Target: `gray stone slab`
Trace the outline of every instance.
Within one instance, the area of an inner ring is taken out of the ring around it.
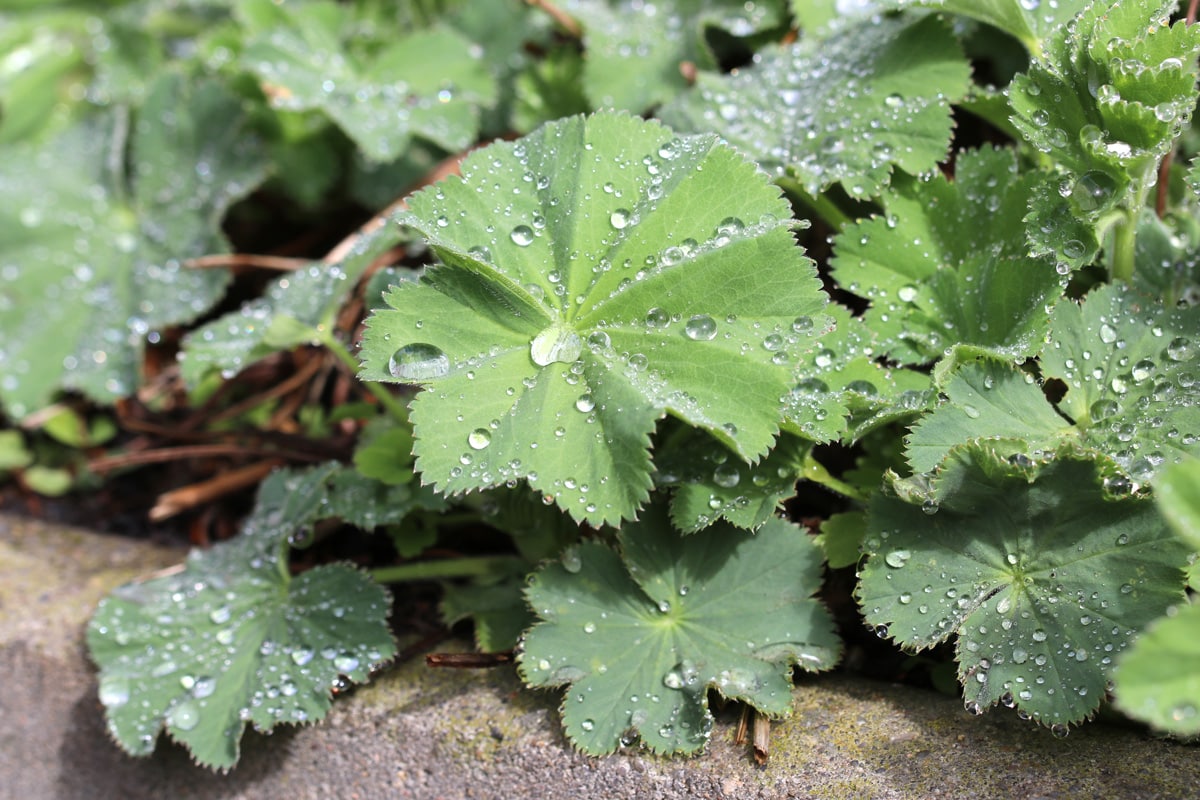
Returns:
[[[707,756],[695,759],[661,759],[634,752],[597,760],[573,753],[558,729],[555,694],[523,691],[511,667],[486,671],[429,670],[419,660],[403,664],[337,702],[324,724],[245,738],[241,764],[228,775],[215,775],[193,766],[182,749],[163,740],[153,757],[135,760],[122,754],[106,735],[93,672],[82,645],[82,630],[96,602],[116,584],[181,560],[182,552],[0,516],[0,732],[0,799],[279,798],[414,798],[433,800],[465,798],[662,798],[1180,798],[1200,798],[1200,749],[1154,739],[1135,728],[1093,723],[1060,740],[1001,709],[978,719],[966,715],[958,701],[929,692],[837,676],[808,679],[795,689],[793,718],[773,725],[770,764],[757,767],[746,747],[733,744],[734,712],[721,712]]]

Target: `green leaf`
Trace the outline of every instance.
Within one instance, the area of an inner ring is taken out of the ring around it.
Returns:
[[[381,416],[371,420],[363,430],[353,458],[356,471],[364,476],[389,485],[407,484],[414,479],[412,453],[413,439],[411,426],[399,423],[389,416]]]
[[[243,65],[262,79],[274,106],[286,110],[319,110],[337,124],[371,160],[390,161],[401,155],[414,134],[454,152],[471,144],[478,133],[480,107],[495,100],[495,83],[481,62],[478,49],[460,35],[448,29],[434,28],[383,40],[367,55],[349,48],[344,41],[354,31],[347,7],[325,2],[285,7],[266,0],[239,3],[238,11],[252,35],[242,54]]]
[[[675,487],[671,508],[672,523],[683,532],[695,532],[722,518],[740,528],[755,529],[773,517],[783,501],[795,495],[795,484],[802,475],[812,448],[811,442],[790,434],[782,434],[771,452],[757,464],[747,464],[711,438],[693,429],[685,429],[680,436],[673,436],[656,448],[658,473],[655,483],[661,487]]]
[[[273,282],[262,297],[246,302],[240,309],[196,328],[185,336],[180,361],[181,373],[188,385],[194,387],[212,371],[217,370],[228,376],[271,354],[305,344],[316,344],[331,335],[337,313],[363,273],[377,257],[405,239],[403,232],[397,225],[385,225],[358,239],[351,254],[339,263],[332,265],[316,262],[291,272]]]
[[[1165,469],[1159,477],[1155,485],[1155,496],[1162,514],[1178,535],[1194,548],[1200,550],[1200,459],[1193,457]]]
[[[668,101],[688,86],[680,66],[686,61],[704,67],[716,66],[704,39],[705,27],[719,27],[741,38],[777,25],[785,18],[781,0],[762,0],[748,4],[738,0],[669,0],[657,5],[653,14],[638,0],[568,0],[561,7],[582,24],[587,53],[584,65],[584,88],[593,105],[639,112]]]
[[[872,197],[881,193],[895,167],[915,174],[933,169],[946,155],[952,130],[950,105],[966,95],[971,71],[950,31],[938,18],[881,17],[840,26],[835,34],[819,39],[803,39],[790,47],[764,50],[753,65],[729,76],[702,74],[695,89],[664,109],[660,116],[680,130],[713,131],[754,157],[761,167],[778,176],[792,175],[813,196],[839,181],[853,197]]]
[[[913,428],[907,442],[907,458],[914,472],[931,472],[954,447],[969,441],[991,440],[989,446],[1006,454],[1054,451],[1063,439],[1079,434],[1047,401],[1040,386],[1026,373],[1006,363],[987,360],[964,366],[953,373],[941,389],[946,399],[934,412],[921,419]]]
[[[960,14],[991,25],[1012,35],[1024,44],[1035,55],[1040,52],[1043,39],[1074,17],[1088,5],[1087,0],[1056,0],[1052,2],[1020,0],[925,0],[921,6],[940,8],[948,12]]]
[[[1007,358],[1033,355],[1040,349],[1046,325],[1046,306],[1060,293],[1059,278],[1050,259],[1029,257],[1022,222],[1035,178],[1018,175],[1014,153],[989,147],[959,154],[953,182],[939,175],[928,181],[905,178],[895,180],[893,190],[883,198],[885,213],[846,227],[836,238],[832,272],[842,287],[871,299],[872,305],[862,318],[877,335],[879,351],[903,363],[916,364],[936,360],[951,343],[967,344]]]
[[[1051,315],[1051,330],[1040,362],[1044,377],[1064,380],[1068,390],[1055,411],[1031,375],[996,362],[969,363],[952,373],[940,388],[948,399],[915,426],[908,440],[907,458],[915,472],[930,472],[953,447],[964,442],[991,439],[992,447],[1007,454],[1037,455],[1037,451],[1053,451],[1069,440],[1116,463],[1134,483],[1123,483],[1129,491],[1152,479],[1163,466],[1198,451],[1195,432],[1200,424],[1200,414],[1190,390],[1198,349],[1192,341],[1200,321],[1200,308],[1167,310],[1120,284],[1096,289],[1081,304],[1061,302]]]
[[[277,472],[263,483],[255,510],[237,538],[192,554],[181,572],[124,585],[102,601],[88,627],[88,648],[100,668],[99,697],[105,707],[109,732],[127,753],[149,755],[163,727],[204,766],[227,769],[237,762],[241,736],[248,722],[265,732],[282,723],[300,724],[322,719],[331,704],[331,689],[339,680],[366,681],[373,666],[391,659],[396,649],[386,621],[391,605],[386,591],[348,564],[321,566],[294,577],[287,572],[287,538],[312,523],[321,511],[324,484],[337,467],[329,465],[302,473]]]
[[[26,468],[33,463],[34,457],[25,444],[23,434],[17,430],[0,430],[0,472],[6,472]]]
[[[650,490],[649,438],[657,419],[668,413],[711,434],[748,462],[767,453],[778,430],[780,403],[809,330],[826,304],[811,264],[792,238],[788,205],[755,167],[711,136],[679,139],[662,126],[617,113],[554,122],[515,143],[499,143],[470,155],[462,165],[463,177],[414,195],[405,221],[425,235],[441,264],[429,269],[419,285],[400,285],[385,297],[391,308],[372,314],[362,346],[363,378],[415,382],[427,387],[412,403],[418,470],[442,492],[458,493],[523,479],[578,519],[597,524],[632,517]]]
[[[1097,464],[1069,454],[1047,463],[1026,459],[1015,465],[986,449],[974,447],[954,451],[919,506],[882,493],[871,502],[864,550],[871,555],[862,571],[858,595],[868,623],[908,648],[926,649],[957,634],[956,654],[968,709],[978,713],[999,702],[1060,731],[1092,714],[1102,701],[1113,660],[1145,625],[1182,598],[1183,570],[1189,552],[1162,523],[1151,502],[1138,499],[1109,500],[1100,485]]]
[[[821,523],[820,532],[813,541],[824,551],[829,568],[836,569],[857,565],[861,557],[861,544],[866,532],[866,515],[862,512],[845,512],[831,515]]]
[[[240,103],[214,82],[185,83],[181,76],[166,73],[157,80],[135,120],[120,112],[98,114],[67,129],[40,148],[27,143],[0,149],[0,193],[22,199],[0,209],[0,359],[6,374],[0,385],[0,400],[8,414],[18,418],[47,403],[56,388],[75,389],[100,402],[110,402],[135,390],[147,332],[194,319],[217,301],[229,276],[223,271],[186,269],[182,260],[225,250],[219,223],[229,205],[254,187],[263,177],[262,149],[248,129]]]
[[[876,362],[878,336],[840,304],[831,304],[828,309],[835,322],[835,328],[820,335],[814,348],[804,356],[798,374],[798,380],[784,399],[785,430],[816,442],[827,442],[841,438],[852,442],[888,422],[909,417],[928,407],[934,400],[927,375],[907,370],[890,369]]]
[[[1137,210],[1155,178],[1157,164],[1186,126],[1196,103],[1197,54],[1200,50],[1200,31],[1182,21],[1169,25],[1176,2],[1157,0],[1095,0],[1069,25],[1061,27],[1046,39],[1044,51],[1024,74],[1016,75],[1009,89],[1013,123],[1032,146],[1051,156],[1064,169],[1060,176],[1049,176],[1038,192],[1027,223],[1034,254],[1052,254],[1074,268],[1091,262],[1100,246],[1098,229],[1107,213],[1118,207]]]
[[[559,47],[550,51],[545,58],[531,64],[516,79],[514,88],[516,95],[514,114],[514,123],[520,132],[529,132],[541,124],[555,119],[589,111],[590,107],[584,94],[582,79],[585,60],[573,47]]]
[[[1195,736],[1200,733],[1200,606],[1186,605],[1173,616],[1163,618],[1153,623],[1121,658],[1114,673],[1115,705],[1127,714],[1160,730],[1182,736]]]
[[[473,620],[475,647],[481,652],[503,652],[513,650],[520,636],[535,620],[523,598],[524,575],[513,575],[500,580],[477,581],[463,585],[446,584],[440,607],[443,620],[448,627],[467,618]]]
[[[1162,467],[1197,452],[1197,433],[1200,429],[1200,408],[1195,401],[1194,372],[1200,359],[1200,307],[1168,309],[1120,284],[1100,287],[1089,294],[1082,304],[1060,303],[1052,314],[1050,343],[1040,360],[1044,376],[1062,379],[1069,388],[1058,408],[1084,430],[1086,444],[1112,457],[1135,482],[1150,482]]]
[[[640,522],[625,525],[619,534],[621,554],[595,542],[583,543],[571,563],[548,565],[533,576],[526,596],[541,620],[525,634],[518,662],[522,679],[532,687],[569,686],[561,710],[567,735],[576,746],[590,755],[608,754],[637,734],[653,752],[695,752],[704,746],[713,720],[706,707],[708,690],[715,687],[724,697],[740,699],[771,716],[787,715],[791,706],[791,665],[814,671],[831,668],[841,647],[827,611],[811,597],[820,584],[821,554],[802,530],[781,520],[771,520],[754,535],[720,524],[686,537],[672,530],[661,505],[646,509]]]

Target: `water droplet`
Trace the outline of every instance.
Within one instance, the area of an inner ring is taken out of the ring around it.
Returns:
[[[590,394],[583,394],[575,401],[575,406],[578,411],[582,413],[589,413],[595,409],[595,402]]]
[[[314,656],[314,652],[311,648],[301,647],[293,650],[290,655],[292,661],[298,666],[303,666],[310,662]]]
[[[584,719],[580,724],[581,729],[586,732],[590,732],[594,729],[595,725],[594,721],[591,719]]]
[[[482,450],[489,446],[491,442],[491,435],[487,429],[479,428],[474,430],[469,434],[467,439],[470,447],[475,450]]]
[[[1115,183],[1108,175],[1100,171],[1089,171],[1081,175],[1072,188],[1071,195],[1081,211],[1088,213],[1098,210],[1110,201],[1115,191]]]
[[[594,633],[596,629],[596,625],[592,622],[588,622],[584,624],[583,629],[584,633],[589,634]]]
[[[530,356],[532,361],[539,366],[547,366],[553,363],[572,363],[578,359],[583,349],[583,342],[579,334],[569,327],[556,322],[542,331],[532,341],[530,347]]]
[[[1069,727],[1065,724],[1057,723],[1051,726],[1051,733],[1057,738],[1065,738],[1069,733]]]
[[[708,341],[713,339],[716,335],[717,326],[715,321],[708,315],[697,315],[692,317],[685,323],[684,330],[686,336],[690,339],[696,341]]]
[[[911,557],[911,551],[904,549],[890,551],[885,558],[885,563],[889,566],[895,568],[902,568],[907,564]]]
[[[964,414],[971,419],[978,419],[981,415],[980,411],[972,405],[968,404],[963,404],[961,408]]]
[[[100,680],[99,689],[99,699],[104,706],[111,708],[124,705],[130,699],[130,685],[127,678],[118,676],[107,676]]]
[[[582,562],[578,547],[572,546],[565,549],[562,554],[560,559],[563,567],[567,572],[574,574],[579,573],[582,568]]]
[[[1194,351],[1191,343],[1187,338],[1180,337],[1172,340],[1168,345],[1166,349],[1166,355],[1171,361],[1181,362],[1189,360],[1193,357]]]
[[[333,666],[343,673],[348,673],[357,669],[360,663],[359,659],[349,653],[342,653],[333,659]]]
[[[645,319],[645,324],[647,328],[660,328],[666,326],[670,321],[670,314],[662,308],[654,307],[647,311]]]
[[[740,471],[736,465],[732,463],[727,463],[718,466],[714,471],[712,477],[715,484],[723,488],[733,488],[737,486],[740,481],[741,476]]]
[[[610,223],[612,227],[619,230],[623,229],[629,225],[631,221],[631,214],[629,210],[621,208],[612,212],[610,216]]]
[[[450,370],[450,361],[442,350],[431,344],[418,342],[406,345],[397,350],[389,360],[388,370],[393,377],[404,380],[419,381],[436,379],[446,376]]]
[[[917,298],[918,292],[917,288],[913,286],[905,286],[898,290],[897,295],[900,300],[907,303],[911,303]]]
[[[510,234],[511,240],[517,245],[523,247],[529,246],[534,240],[534,231],[528,226],[524,225],[520,225],[513,228]]]
[[[167,724],[184,731],[189,731],[196,727],[199,721],[199,707],[190,700],[184,700],[173,707],[167,715]]]

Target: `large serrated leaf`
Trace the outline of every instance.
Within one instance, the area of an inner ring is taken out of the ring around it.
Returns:
[[[684,63],[708,67],[716,66],[705,40],[705,27],[713,26],[743,37],[777,25],[785,18],[782,0],[760,0],[751,4],[738,0],[668,0],[648,6],[639,0],[567,0],[562,8],[582,23],[586,53],[583,86],[594,107],[623,109],[638,112],[670,100],[689,85],[681,69]]]
[[[663,126],[612,112],[555,122],[514,143],[495,144],[466,158],[457,178],[413,196],[406,222],[424,233],[441,264],[429,269],[419,285],[397,286],[385,298],[392,308],[373,314],[361,348],[365,379],[415,382],[427,387],[412,403],[419,471],[443,492],[463,492],[523,479],[576,517],[596,524],[631,517],[650,490],[649,437],[658,418],[668,413],[710,433],[749,462],[767,453],[779,428],[780,399],[790,386],[793,367],[826,303],[811,265],[791,236],[789,207],[759,171],[713,137],[677,138]]]
[[[396,649],[386,621],[390,608],[388,592],[351,566],[340,564],[319,567],[292,578],[285,563],[289,539],[324,514],[325,482],[338,472],[335,464],[298,474],[276,473],[263,484],[255,510],[238,538],[192,554],[181,572],[121,586],[101,603],[88,627],[88,648],[100,668],[99,697],[105,708],[110,732],[123,749],[137,756],[151,753],[161,730],[189,748],[197,762],[213,768],[229,768],[237,762],[242,732],[248,723],[265,732],[282,723],[300,724],[320,720],[331,706],[331,689],[341,676],[356,682],[366,681],[373,666],[392,658]]]
[[[986,148],[962,153],[957,159],[955,181],[939,176],[927,181],[904,178],[884,198],[885,214],[846,227],[835,239],[834,275],[843,287],[870,298],[872,306],[862,318],[877,335],[879,350],[904,363],[924,363],[938,358],[950,343],[972,345],[1004,357],[1032,356],[1039,350],[1046,323],[1046,306],[1059,293],[1059,278],[1050,259],[1028,257],[1022,222],[1030,196],[1032,177],[1019,175],[1013,152]]]
[[[249,130],[239,101],[216,83],[185,84],[179,75],[160,76],[135,119],[119,111],[94,115],[65,130],[41,147],[26,143],[4,148],[0,161],[0,191],[15,200],[0,210],[0,358],[4,373],[0,395],[7,412],[17,418],[47,403],[56,388],[76,389],[99,401],[108,403],[133,391],[138,384],[145,338],[151,330],[195,319],[218,299],[229,275],[221,270],[187,270],[181,261],[225,249],[219,222],[230,204],[254,187],[265,175],[261,148]]]
[[[526,596],[540,620],[524,637],[518,667],[525,682],[534,687],[569,686],[562,708],[564,728],[573,743],[588,754],[608,754],[637,735],[654,752],[695,752],[704,746],[712,720],[707,708],[708,689],[715,688],[725,697],[739,699],[774,717],[791,710],[791,664],[814,672],[833,666],[841,648],[828,613],[812,596],[820,583],[821,555],[801,528],[774,519],[753,535],[721,524],[685,537],[673,530],[661,505],[646,510],[643,521],[625,526],[620,533],[621,555],[598,543],[581,544],[571,563],[545,567],[533,576]]]
[[[883,494],[872,500],[864,549],[871,554],[861,574],[859,597],[867,622],[911,649],[927,648],[956,635],[959,673],[968,707],[977,713],[998,702],[1060,730],[1094,713],[1103,698],[1113,661],[1144,626],[1182,598],[1183,572],[1189,550],[1170,533],[1149,501],[1135,499],[1109,500],[1101,489],[1096,464],[1070,455],[1048,463],[1016,466],[979,447],[956,451],[937,477],[923,507]]]
[[[238,4],[238,11],[251,34],[242,55],[242,62],[265,82],[264,89],[276,107],[285,110],[320,110],[346,132],[368,158],[382,163],[399,157],[415,134],[454,152],[471,144],[478,133],[480,108],[495,100],[495,83],[482,62],[477,47],[450,29],[434,28],[385,40],[369,54],[356,52],[345,43],[352,33],[350,10],[329,2],[284,6],[265,0],[253,0]]]
[[[894,166],[913,174],[933,169],[946,155],[952,128],[949,105],[966,95],[971,72],[953,36],[942,22],[932,17],[918,19],[883,17],[842,26],[836,34],[817,40],[804,39],[790,47],[764,51],[752,66],[730,76],[702,75],[695,90],[665,108],[660,116],[680,130],[715,131],[776,175],[793,175],[810,194],[817,194],[837,182],[855,197],[876,197],[887,183]]]

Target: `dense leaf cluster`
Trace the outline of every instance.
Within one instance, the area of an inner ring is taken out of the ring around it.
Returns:
[[[512,650],[530,687],[563,687],[563,724],[572,743],[592,754],[640,741],[656,752],[695,752],[708,739],[710,690],[774,716],[788,713],[791,670],[831,669],[842,645],[818,600],[822,566],[858,568],[856,598],[867,626],[910,651],[952,641],[966,707],[977,714],[998,703],[1063,735],[1113,696],[1119,709],[1178,734],[1200,732],[1199,614],[1186,601],[1189,558],[1200,546],[1200,310],[1200,165],[1192,164],[1200,30],[1162,0],[614,1],[255,3],[118,4],[106,12],[34,9],[0,16],[11,57],[0,63],[0,192],[21,201],[0,207],[0,405],[14,422],[33,420],[64,391],[107,405],[138,391],[146,347],[180,325],[179,390],[202,402],[224,381],[274,353],[323,346],[375,399],[334,413],[359,434],[353,466],[328,464],[268,478],[240,537],[194,555],[180,573],[122,587],[101,605],[88,632],[112,735],[130,753],[149,753],[163,728],[206,765],[231,767],[243,728],[318,720],[336,682],[362,679],[394,653],[381,581],[445,578],[444,618],[473,620],[481,649]],[[231,208],[254,191],[312,216],[346,201],[385,211],[346,247],[299,265],[238,308],[216,311],[229,277],[200,258],[223,252]],[[290,574],[287,556],[327,517],[388,533],[402,561],[367,574],[337,563]],[[500,558],[420,559],[452,527],[444,510],[504,540]],[[839,498],[836,515],[795,506],[798,481],[820,484]],[[20,436],[3,431],[0,470],[32,470]],[[410,193],[440,160],[456,157],[456,175]],[[825,513],[818,538],[779,516],[785,501],[794,520]]]

